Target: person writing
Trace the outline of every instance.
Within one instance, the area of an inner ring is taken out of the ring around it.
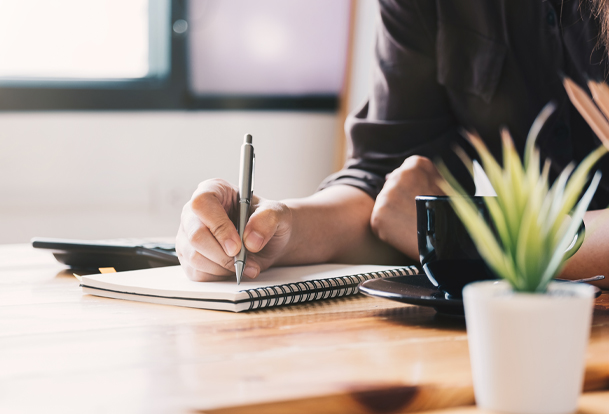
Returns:
[[[325,180],[317,193],[305,198],[277,201],[254,197],[251,216],[244,233],[245,246],[250,253],[244,275],[253,278],[269,266],[330,262],[394,264],[413,263],[417,258],[415,196],[442,194],[436,183],[441,178],[432,161],[441,158],[468,191],[475,191],[471,177],[453,151],[457,145],[474,155],[460,130],[476,130],[497,158],[501,156],[499,131],[503,125],[508,128],[518,149],[522,154],[528,129],[543,106],[552,100],[558,108],[542,130],[537,141],[542,157],[552,161],[551,179],[570,162],[578,162],[601,143],[570,102],[562,85],[561,74],[566,75],[584,87],[588,79],[603,80],[608,72],[606,47],[608,6],[601,0],[470,0],[466,1],[380,0],[380,18],[377,33],[373,86],[368,101],[348,118],[346,125],[352,151],[343,169]],[[238,201],[235,187],[222,180],[212,179],[201,183],[183,210],[175,246],[187,276],[196,281],[218,280],[234,275],[233,256],[240,250],[241,242],[231,218]],[[609,255],[601,254],[609,245],[608,232],[596,231],[570,260],[562,277],[582,277],[609,273]],[[609,202],[609,160],[605,159],[598,166],[605,174],[585,219],[587,225],[596,220]]]

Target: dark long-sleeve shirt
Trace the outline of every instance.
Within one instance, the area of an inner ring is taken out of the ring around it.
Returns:
[[[570,102],[562,85],[561,74],[567,75],[586,89],[586,80],[605,80],[607,73],[607,51],[599,40],[598,23],[591,13],[587,0],[474,0],[380,0],[380,22],[378,26],[372,90],[365,105],[349,116],[346,126],[353,150],[344,168],[324,181],[321,188],[336,184],[348,184],[359,188],[375,198],[383,187],[386,175],[398,167],[410,155],[423,155],[435,160],[441,158],[468,190],[473,191],[472,179],[452,149],[457,144],[474,155],[459,131],[463,128],[477,131],[497,158],[501,157],[500,127],[507,126],[517,147],[522,153],[529,128],[544,105],[552,100],[558,107],[541,132],[538,141],[542,157],[552,160],[551,176],[555,177],[570,161],[578,162],[601,143]],[[604,158],[599,165],[605,174],[590,208],[605,208],[609,203],[609,159]]]

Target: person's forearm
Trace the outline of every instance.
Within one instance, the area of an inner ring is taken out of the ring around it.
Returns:
[[[286,200],[284,202],[292,212],[292,234],[284,253],[275,265],[286,265],[327,262],[348,263],[402,264],[410,260],[390,246],[382,242],[372,234],[370,227],[370,217],[375,201],[362,191],[353,187],[340,185],[330,187],[306,198]]]
[[[584,219],[586,227],[586,233],[583,244],[575,255],[569,259],[560,277],[571,279],[576,279],[600,275],[604,275],[606,279],[602,281],[594,283],[598,286],[609,290],[609,210],[597,210],[587,212]]]

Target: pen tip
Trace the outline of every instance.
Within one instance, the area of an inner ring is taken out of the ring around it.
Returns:
[[[240,261],[236,261],[235,263],[236,273],[237,284],[239,285],[241,280],[244,268],[244,263]]]
[[[252,135],[250,134],[246,134],[244,138],[245,138],[245,143],[252,144]]]

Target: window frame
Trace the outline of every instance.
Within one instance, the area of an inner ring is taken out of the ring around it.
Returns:
[[[339,95],[264,96],[246,95],[242,96],[224,95],[196,96],[189,91],[188,79],[187,32],[179,34],[172,31],[173,23],[182,19],[188,21],[186,0],[171,0],[170,41],[170,62],[166,77],[162,79],[152,78],[100,81],[75,80],[71,86],[66,86],[66,81],[49,82],[44,84],[36,83],[30,87],[20,82],[13,85],[0,83],[0,112],[14,111],[117,110],[297,110],[336,111],[339,105]]]

